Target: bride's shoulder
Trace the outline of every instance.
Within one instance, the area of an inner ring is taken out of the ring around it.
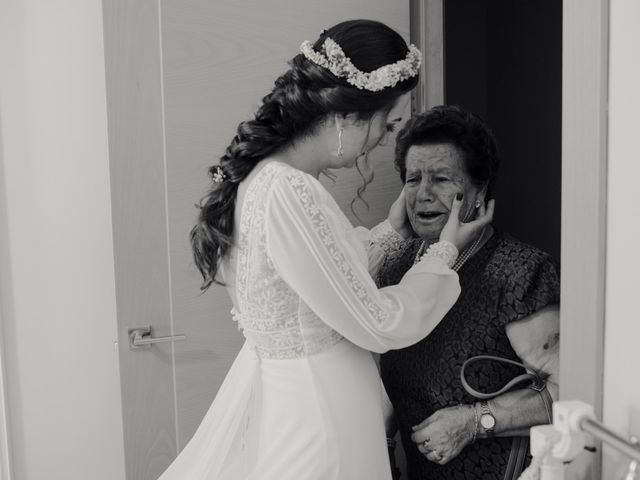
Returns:
[[[317,179],[310,175],[285,163],[277,161],[263,161],[255,167],[253,171],[240,183],[237,196],[239,204],[244,204],[244,198],[248,199],[252,205],[258,202],[268,207],[274,198],[282,199],[286,201],[300,201],[301,198],[307,200],[317,200],[323,203],[324,194],[328,193]]]
[[[264,166],[261,173],[264,173],[261,183],[268,185],[271,192],[277,192],[296,197],[312,195],[313,197],[322,196],[326,193],[324,186],[313,176],[303,171],[281,162],[273,161]]]

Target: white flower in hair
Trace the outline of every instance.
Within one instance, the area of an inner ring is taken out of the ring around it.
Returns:
[[[217,184],[222,183],[227,177],[223,170],[221,166],[217,165],[216,165],[211,174],[212,181]]]
[[[371,72],[364,72],[358,69],[345,54],[341,47],[333,40],[327,36],[322,46],[323,52],[314,51],[313,44],[309,41],[304,41],[299,48],[306,58],[316,64],[327,69],[337,77],[343,78],[350,84],[358,88],[374,92],[395,86],[397,83],[418,75],[422,57],[421,52],[412,43],[409,47],[409,51],[406,58],[395,63],[383,66]]]

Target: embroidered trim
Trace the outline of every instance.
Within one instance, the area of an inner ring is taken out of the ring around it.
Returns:
[[[375,226],[370,230],[371,236],[371,244],[377,244],[387,254],[401,250],[404,245],[405,245],[406,241],[392,226],[388,219]]]
[[[458,256],[458,249],[450,242],[445,240],[441,240],[441,241],[434,243],[429,246],[427,250],[421,258],[421,260],[425,258],[432,257],[438,258],[442,260],[446,263],[449,268],[452,268]]]
[[[353,292],[361,303],[378,324],[384,324],[388,319],[388,313],[369,297],[367,290],[346,259],[342,251],[338,248],[336,240],[327,220],[324,214],[318,207],[313,197],[313,193],[306,182],[300,174],[291,174],[286,177],[290,185],[298,197],[309,219],[322,242],[322,243],[334,264],[345,277]]]
[[[266,252],[265,219],[268,192],[274,183],[274,178],[290,167],[274,162],[263,167],[247,188],[239,225],[237,252],[237,296],[238,308],[233,308],[231,313],[239,328],[259,358],[280,359],[302,358],[327,349],[344,339],[339,333],[332,329],[313,313],[277,274]]]

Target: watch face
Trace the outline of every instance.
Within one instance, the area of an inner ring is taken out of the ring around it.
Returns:
[[[481,424],[485,430],[490,430],[494,428],[495,424],[495,419],[492,415],[488,414],[483,414],[480,419]]]

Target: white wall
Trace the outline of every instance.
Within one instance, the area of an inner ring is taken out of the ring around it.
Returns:
[[[606,308],[605,332],[604,407],[603,419],[605,424],[627,438],[632,432],[640,437],[640,310],[638,286],[640,270],[640,199],[640,183],[639,126],[638,115],[640,111],[640,58],[638,54],[640,35],[637,25],[640,14],[640,3],[636,0],[610,0],[609,130],[608,175]],[[621,478],[619,470],[622,466],[621,458],[609,449],[604,449],[604,478]]]
[[[124,478],[124,453],[122,435],[118,358],[113,343],[116,337],[116,320],[108,160],[101,0],[1,0],[0,5],[0,231],[0,301],[4,332],[3,343],[7,382],[13,478],[17,480],[119,480]]]

